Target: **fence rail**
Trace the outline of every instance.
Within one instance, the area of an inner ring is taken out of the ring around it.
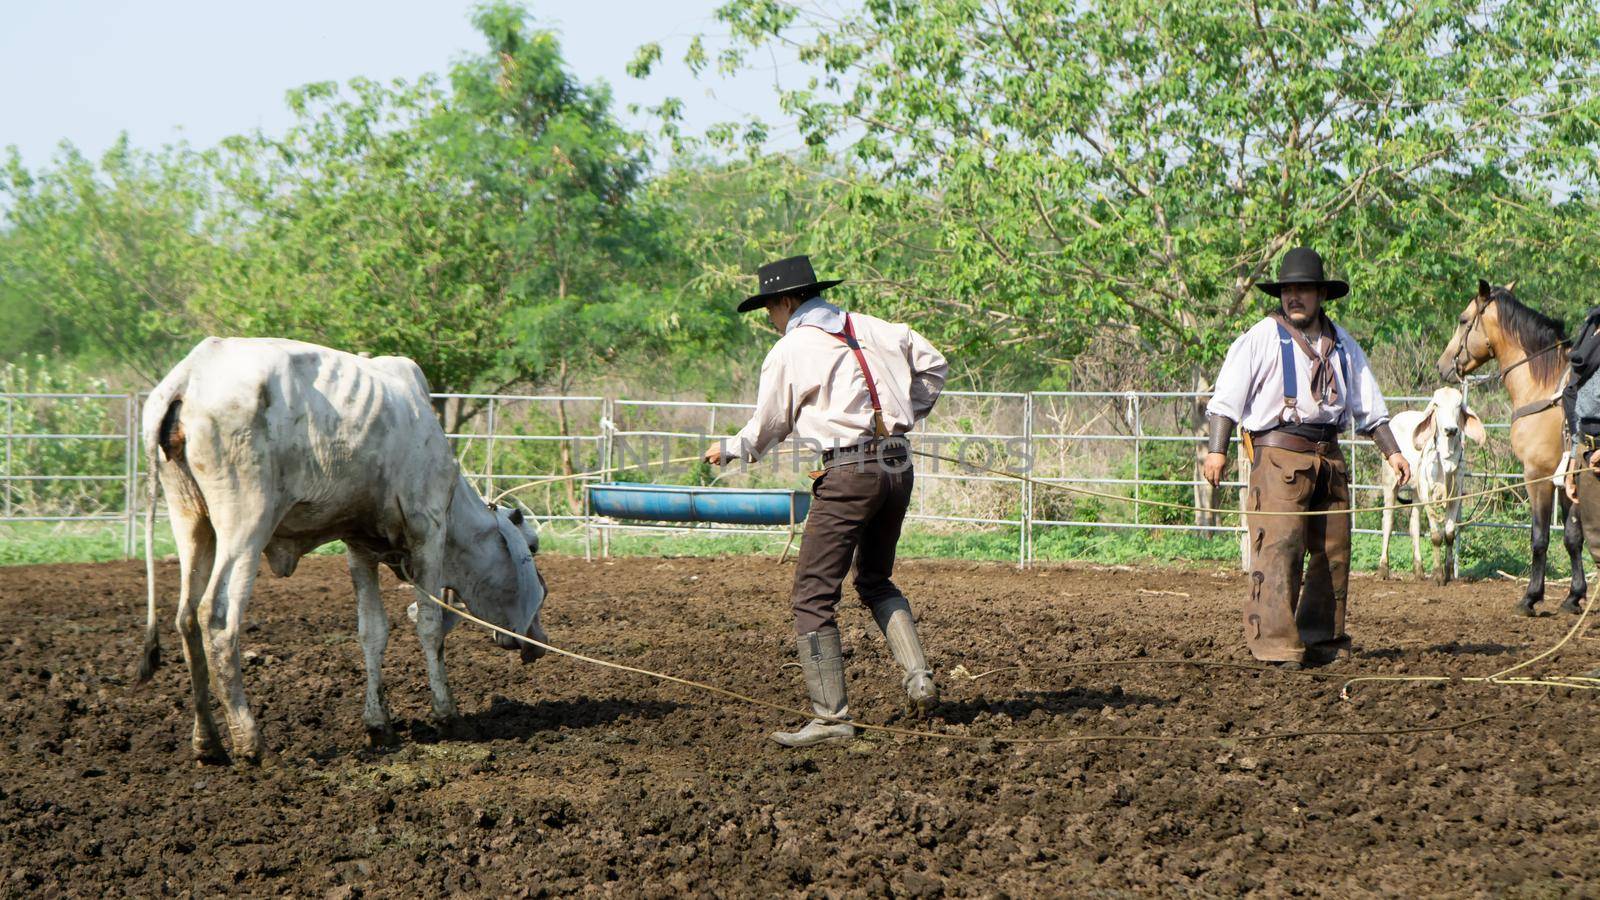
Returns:
[[[947,391],[933,414],[910,434],[913,447],[959,457],[977,446],[990,455],[970,462],[1020,463],[1040,483],[1091,485],[1127,499],[1090,498],[1039,489],[1032,483],[919,460],[910,519],[937,527],[1015,528],[1019,566],[1035,560],[1034,539],[1054,528],[1146,529],[1151,531],[1242,532],[1240,524],[1222,524],[1140,504],[1146,497],[1192,504],[1200,487],[1194,464],[1203,440],[1196,411],[1205,394],[1192,391],[1112,392],[1079,391],[995,392]],[[459,394],[434,394],[435,400],[475,401],[479,409],[449,432],[467,478],[486,493],[552,475],[610,471],[640,459],[669,459],[698,453],[703,438],[729,435],[742,423],[752,404],[580,396]],[[0,523],[122,523],[126,555],[134,556],[139,542],[146,473],[136,431],[143,395],[97,393],[0,393]],[[787,530],[611,522],[591,514],[580,479],[537,487],[523,498],[541,521],[574,523],[606,553],[612,531],[632,530],[707,534],[787,534]],[[775,460],[700,473],[698,479],[733,485],[805,487],[803,456],[792,441]],[[1469,476],[1477,485],[1516,480],[1503,439],[1469,450]],[[1374,477],[1378,460],[1353,443],[1353,494],[1371,496],[1382,491]],[[1497,502],[1490,515],[1468,523],[1466,528],[1527,528],[1508,503]],[[1510,411],[1504,398],[1489,399],[1500,421],[1484,417],[1490,435],[1505,435]],[[1429,397],[1390,397],[1391,411],[1424,405]],[[1216,498],[1242,486],[1230,480]],[[1214,506],[1233,508],[1238,504],[1217,499]],[[1357,533],[1378,533],[1368,522]]]

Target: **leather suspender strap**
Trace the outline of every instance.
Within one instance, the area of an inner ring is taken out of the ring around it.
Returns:
[[[848,313],[844,317],[845,325],[843,333],[830,333],[850,348],[856,359],[864,377],[873,411],[874,432],[876,437],[881,438],[889,437],[890,433],[884,424],[881,405],[873,377],[863,352],[855,335],[851,318]]]
[[[1298,380],[1295,362],[1294,347],[1297,341],[1305,353],[1315,362],[1318,355],[1302,332],[1288,326],[1281,314],[1273,313],[1270,317],[1275,323],[1279,340],[1283,381],[1284,410],[1279,415],[1280,423],[1287,422],[1290,412],[1295,410],[1297,403]],[[1324,316],[1323,320],[1333,342],[1333,350],[1338,358],[1340,374],[1343,378],[1345,393],[1353,393],[1350,377],[1350,366],[1347,351],[1333,324]]]

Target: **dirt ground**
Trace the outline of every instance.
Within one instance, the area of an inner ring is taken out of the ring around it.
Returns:
[[[1563,689],[1365,685],[1341,702],[1341,678],[1155,665],[1063,667],[1063,663],[1180,657],[1241,660],[1237,605],[1244,579],[1230,571],[906,562],[898,579],[919,610],[925,642],[946,694],[935,727],[954,733],[1014,737],[1095,733],[1227,737],[1226,742],[1021,745],[945,742],[869,734],[848,747],[784,752],[765,737],[793,719],[553,656],[528,667],[469,627],[449,638],[451,679],[467,722],[448,740],[426,722],[428,698],[416,636],[402,615],[410,595],[389,580],[385,597],[396,624],[385,675],[404,743],[390,751],[367,750],[360,720],[363,680],[353,598],[341,558],[309,558],[293,578],[260,580],[246,637],[248,689],[270,752],[262,767],[199,766],[189,758],[188,678],[169,628],[163,639],[168,662],[147,686],[132,684],[144,609],[140,564],[1,568],[0,879],[6,895],[267,894],[381,896],[460,891],[477,894],[1036,896],[1041,894],[1600,895],[1600,754],[1596,694]],[[784,597],[790,569],[769,558],[613,560],[541,558],[552,589],[544,619],[554,642],[630,664],[674,673],[789,704],[802,702]],[[1505,582],[1437,586],[1356,578],[1350,618],[1358,654],[1319,672],[1487,674],[1550,645],[1570,627],[1571,617],[1513,618],[1516,587]],[[864,610],[850,602],[842,617],[853,710],[866,721],[897,722],[898,677]],[[1497,718],[1452,732],[1246,742],[1248,735],[1295,730],[1373,730],[1442,725],[1492,714]],[[1579,672],[1600,664],[1600,628],[1591,629],[1545,671]],[[172,614],[176,570],[161,566],[163,628]]]

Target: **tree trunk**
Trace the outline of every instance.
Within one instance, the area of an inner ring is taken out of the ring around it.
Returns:
[[[566,477],[565,481],[567,498],[571,512],[576,515],[580,510],[577,497],[575,481],[572,477],[575,473],[570,441],[565,439],[570,436],[569,425],[564,400],[557,400],[558,432],[563,438],[559,443],[562,472]],[[561,361],[558,372],[558,383],[561,395],[565,395],[569,390],[566,360]]]

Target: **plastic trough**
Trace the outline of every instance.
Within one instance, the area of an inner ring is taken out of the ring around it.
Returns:
[[[606,482],[589,485],[588,490],[590,508],[594,513],[616,519],[744,525],[793,526],[804,520],[808,512],[811,497],[808,492],[785,489],[754,489]]]

